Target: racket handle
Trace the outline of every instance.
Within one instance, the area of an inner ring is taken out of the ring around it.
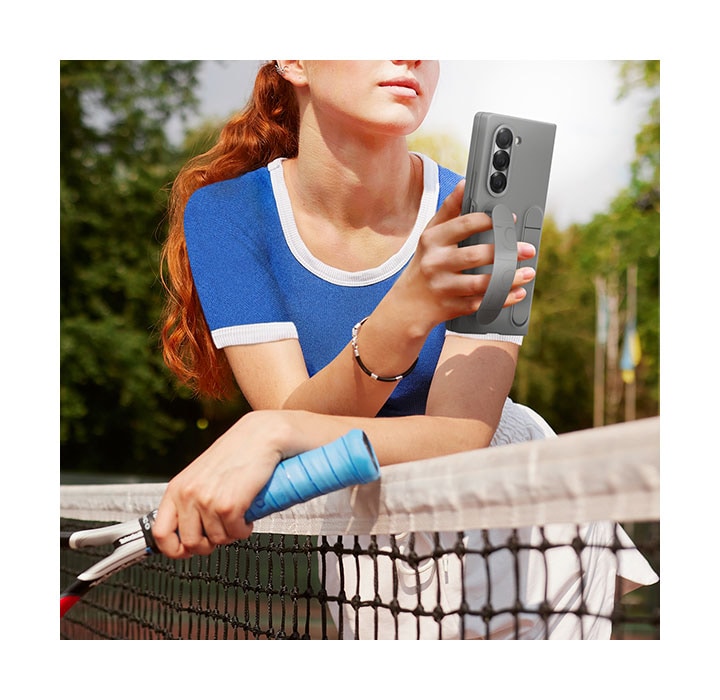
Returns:
[[[319,496],[354,485],[372,482],[380,478],[380,468],[372,446],[362,430],[354,429],[342,437],[322,447],[295,456],[279,463],[270,479],[256,497],[244,516],[248,523]]]

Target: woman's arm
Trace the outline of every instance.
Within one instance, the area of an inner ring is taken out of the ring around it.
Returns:
[[[353,428],[363,429],[372,443],[381,466],[486,447],[494,434],[514,375],[518,346],[511,343],[481,341],[455,336],[447,336],[428,399],[427,415],[392,418],[371,418],[340,416],[291,410],[259,410],[247,414],[192,463],[171,481],[161,502],[154,534],[162,551],[173,558],[208,553],[216,546],[248,536],[252,530],[243,517],[252,500],[268,480],[277,464],[283,459],[331,442]]]
[[[457,335],[447,335],[428,396],[426,414],[436,416],[472,418],[489,426],[492,430],[488,444],[498,425],[504,404],[513,384],[520,345],[511,342],[483,340]]]
[[[489,429],[478,420],[438,416],[413,416],[393,418],[356,418],[287,410],[251,412],[245,415],[207,450],[170,481],[159,506],[153,533],[161,551],[172,558],[182,558],[197,554],[209,554],[216,546],[249,536],[253,526],[245,523],[244,516],[253,499],[269,479],[277,464],[284,459],[331,442],[353,428],[363,429],[369,437],[381,465],[441,455],[488,444]]]

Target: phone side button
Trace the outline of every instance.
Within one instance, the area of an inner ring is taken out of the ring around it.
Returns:
[[[531,308],[531,302],[529,296],[515,305],[511,308],[511,316],[512,322],[517,328],[521,328],[528,322]]]
[[[544,216],[543,210],[538,206],[536,205],[529,208],[526,212],[523,224],[523,236],[522,240],[525,240],[524,234],[526,229],[534,229],[541,230]]]
[[[544,214],[542,209],[538,206],[532,206],[526,212],[521,233],[520,240],[532,243],[537,249],[539,246],[542,226]],[[523,300],[512,306],[510,316],[512,324],[518,329],[522,329],[528,324],[532,305],[532,293],[534,289],[534,282],[531,282],[526,288],[528,292],[527,297]],[[537,255],[530,260],[523,261],[523,265],[528,265],[537,268]]]

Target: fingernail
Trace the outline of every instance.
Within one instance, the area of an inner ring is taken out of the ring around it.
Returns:
[[[526,267],[521,269],[523,279],[525,280],[529,280],[533,279],[536,273],[535,269],[530,267]]]
[[[523,255],[529,257],[533,257],[536,253],[536,249],[532,244],[524,242],[519,243],[519,252]]]

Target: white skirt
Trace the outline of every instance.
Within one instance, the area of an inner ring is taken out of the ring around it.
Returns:
[[[397,533],[394,546],[401,556],[412,550],[420,560],[417,568],[391,555],[394,539],[389,536],[375,536],[378,555],[347,555],[326,561],[325,587],[329,596],[344,595],[343,604],[329,603],[330,611],[344,638],[373,639],[610,639],[612,629],[611,616],[617,597],[616,589],[618,576],[636,586],[654,584],[659,578],[619,524],[607,521],[584,524],[466,531],[460,540],[458,533],[427,533]],[[549,425],[535,412],[508,399],[491,446],[556,437]],[[359,544],[366,552],[372,538],[361,535]],[[432,557],[437,546],[448,553]],[[352,546],[354,538],[345,538],[344,547]]]

